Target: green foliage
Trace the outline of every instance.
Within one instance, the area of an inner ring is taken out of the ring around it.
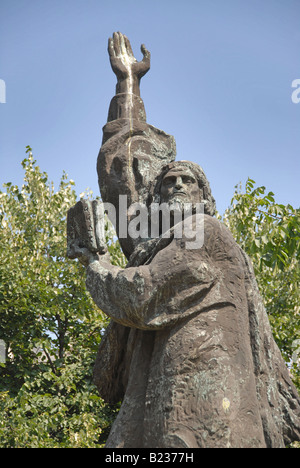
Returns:
[[[10,398],[7,392],[0,394],[0,409],[2,417],[0,423],[0,447],[21,448],[27,447],[34,448],[87,448],[100,447],[104,440],[114,416],[114,410],[104,405],[91,382],[91,370],[93,366],[93,360],[89,351],[79,348],[80,356],[72,355],[73,359],[67,359],[64,365],[57,369],[55,373],[50,370],[40,370],[33,379],[27,378],[15,398]]]
[[[288,205],[276,204],[273,192],[266,193],[265,187],[255,187],[254,180],[248,179],[244,193],[240,187],[236,187],[235,193],[230,206],[223,215],[223,220],[230,229],[236,240],[251,258],[258,283],[272,327],[274,336],[284,357],[290,368],[295,383],[300,390],[300,322],[299,318],[300,306],[300,246],[299,242],[300,234],[300,210]]]
[[[92,382],[92,367],[101,337],[100,331],[107,325],[107,318],[95,306],[85,287],[85,269],[78,262],[66,259],[66,214],[69,208],[77,202],[73,183],[63,174],[58,191],[54,190],[53,184],[49,183],[47,174],[41,171],[32,157],[31,148],[27,147],[28,158],[21,162],[25,172],[24,185],[20,188],[9,183],[3,185],[6,190],[0,193],[0,339],[5,341],[7,348],[6,363],[0,366],[0,447],[93,447],[103,443],[115,410],[104,404]],[[120,247],[114,242],[107,224],[107,239],[116,259],[122,260]]]

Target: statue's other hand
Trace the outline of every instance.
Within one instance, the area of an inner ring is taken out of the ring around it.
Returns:
[[[150,53],[143,44],[140,48],[143,54],[143,58],[139,63],[136,59],[133,54],[129,39],[126,36],[119,32],[114,32],[113,38],[109,38],[108,45],[108,49],[111,66],[119,81],[122,80],[135,77],[140,78],[147,73],[150,67]]]
[[[79,261],[86,267],[91,263],[95,261],[98,261],[99,259],[98,255],[92,252],[88,249],[82,245],[79,239],[74,239],[68,246],[68,257],[73,259],[78,258]]]

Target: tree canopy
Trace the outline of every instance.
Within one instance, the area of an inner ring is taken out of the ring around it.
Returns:
[[[5,342],[7,350],[6,361],[0,368],[0,410],[2,416],[0,422],[0,447],[99,447],[113,417],[115,409],[104,404],[92,382],[93,361],[101,338],[101,330],[107,325],[107,318],[94,304],[85,287],[85,269],[79,263],[66,258],[66,215],[69,208],[77,202],[73,181],[63,174],[58,191],[48,180],[47,174],[38,167],[28,146],[28,158],[21,162],[25,172],[24,185],[20,188],[9,183],[4,184],[5,191],[0,194],[0,338]],[[112,232],[106,224],[107,240],[114,260],[122,262],[120,247],[112,240]]]

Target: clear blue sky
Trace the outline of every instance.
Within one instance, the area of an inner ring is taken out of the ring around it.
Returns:
[[[201,164],[209,179],[220,213],[229,205],[236,183],[245,182],[248,176],[275,193],[277,202],[299,206],[300,105],[291,101],[291,82],[300,77],[300,0],[35,0],[0,0],[0,78],[6,82],[6,104],[0,104],[0,184],[10,181],[21,186],[23,173],[20,163],[25,156],[25,146],[30,145],[42,170],[47,172],[57,186],[64,169],[75,182],[77,194],[89,187],[98,195],[96,161],[102,138],[102,127],[106,122],[108,107],[115,90],[115,78],[111,70],[107,53],[107,41],[114,31],[121,31],[130,38],[136,57],[141,59],[140,44],[145,43],[152,55],[151,71],[142,79],[141,91],[145,104],[148,122],[175,136],[177,144],[177,159],[188,159]]]

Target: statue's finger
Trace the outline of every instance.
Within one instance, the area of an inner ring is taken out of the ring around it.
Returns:
[[[113,39],[114,49],[115,53],[117,56],[120,55],[120,46],[119,33],[114,32],[113,35]]]
[[[110,57],[114,57],[115,56],[114,43],[113,39],[111,38],[109,38],[108,43],[108,52],[110,56]]]
[[[127,53],[125,41],[124,36],[121,32],[118,32],[119,36],[120,50],[122,55]]]
[[[131,46],[130,42],[126,35],[124,35],[124,39],[126,48],[128,55],[130,55],[131,57],[135,57],[134,56]]]
[[[112,38],[110,37],[108,40],[108,53],[111,59],[115,57],[116,55],[114,47],[114,42]]]

